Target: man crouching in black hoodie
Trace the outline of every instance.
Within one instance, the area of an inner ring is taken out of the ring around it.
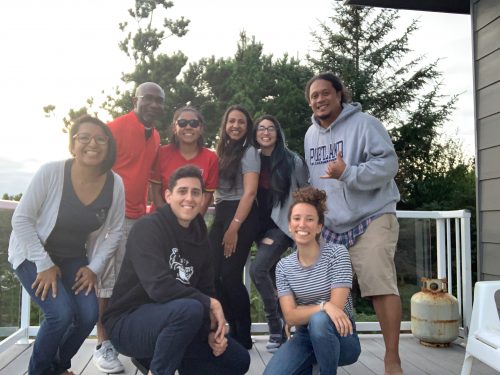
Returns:
[[[224,374],[233,375],[246,373],[251,359],[246,349],[225,334],[225,320],[221,304],[211,296],[215,296],[213,269],[205,222],[199,213],[203,199],[203,182],[200,170],[192,165],[178,168],[170,177],[168,189],[165,194],[167,205],[158,209],[154,214],[142,218],[134,224],[128,238],[124,260],[107,309],[103,317],[104,325],[115,348],[124,355],[141,359],[141,363],[149,364],[149,375],[173,375],[177,369],[180,374]]]

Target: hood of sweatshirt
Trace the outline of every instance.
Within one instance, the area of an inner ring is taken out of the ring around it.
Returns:
[[[320,135],[328,132],[332,130],[336,126],[340,123],[344,122],[357,112],[361,112],[362,108],[360,103],[355,102],[353,103],[343,103],[343,107],[342,111],[336,119],[326,128],[322,127],[317,119],[314,114],[311,117],[311,122],[317,129]]]

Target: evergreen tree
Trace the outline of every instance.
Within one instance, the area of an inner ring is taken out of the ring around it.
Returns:
[[[218,59],[214,56],[202,59],[198,63],[191,64],[184,76],[184,91],[192,101],[192,104],[200,108],[204,114],[208,125],[207,133],[208,143],[214,145],[216,135],[223,113],[227,107],[233,104],[242,104],[256,117],[265,113],[275,115],[283,125],[290,147],[298,152],[303,153],[303,136],[307,127],[307,122],[310,112],[303,96],[303,88],[312,73],[310,69],[300,64],[299,60],[285,56],[278,58],[263,53],[263,45],[252,38],[247,37],[246,32],[241,32],[234,57]]]

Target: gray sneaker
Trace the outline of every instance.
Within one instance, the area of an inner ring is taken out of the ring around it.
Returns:
[[[92,360],[97,369],[104,373],[110,374],[114,374],[124,372],[124,367],[118,358],[118,352],[114,348],[110,341],[107,340],[102,343],[100,348],[95,350],[93,356]]]
[[[271,334],[268,341],[266,345],[266,349],[269,353],[273,353],[277,351],[279,348],[284,342],[283,335],[281,334]]]

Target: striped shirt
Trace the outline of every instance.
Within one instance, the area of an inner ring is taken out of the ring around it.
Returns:
[[[316,263],[311,266],[305,267],[300,264],[297,251],[279,261],[276,270],[276,276],[278,296],[294,295],[297,305],[307,305],[318,304],[324,301],[329,301],[331,297],[331,290],[337,288],[352,288],[352,268],[350,258],[347,250],[345,246],[329,243],[321,244],[321,249],[320,256]],[[343,310],[349,317],[353,318],[353,311],[352,300],[350,292]]]

